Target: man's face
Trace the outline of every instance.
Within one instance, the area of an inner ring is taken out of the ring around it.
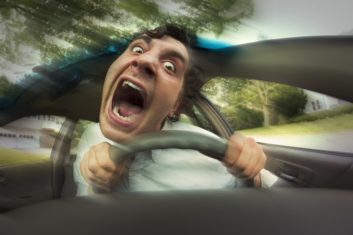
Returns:
[[[158,39],[151,38],[145,35],[142,35],[131,43],[122,55],[118,57],[108,70],[103,88],[103,93],[100,114],[100,126],[103,133],[106,137],[117,142],[123,140],[129,139],[133,136],[143,133],[160,130],[163,120],[176,109],[179,103],[180,95],[183,85],[185,73],[187,69],[189,61],[189,55],[185,46],[179,41],[169,36],[164,36]]]

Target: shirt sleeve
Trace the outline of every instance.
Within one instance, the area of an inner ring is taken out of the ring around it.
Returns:
[[[261,187],[264,188],[269,188],[273,186],[279,179],[276,175],[265,169],[262,169],[260,172],[261,183]]]

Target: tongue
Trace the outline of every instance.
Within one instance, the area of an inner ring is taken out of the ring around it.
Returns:
[[[136,106],[128,102],[122,101],[121,101],[119,105],[119,113],[124,116],[127,117],[131,115],[137,114],[141,112],[142,110],[142,108],[138,106]]]

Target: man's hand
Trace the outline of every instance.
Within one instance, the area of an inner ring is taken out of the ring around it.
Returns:
[[[264,168],[266,161],[266,156],[263,151],[262,147],[256,143],[254,139],[246,137],[238,133],[233,135],[232,135],[228,142],[228,147],[226,151],[225,157],[223,161],[228,170],[228,172],[237,177],[243,179],[254,179],[254,186],[260,186],[261,182],[259,174],[260,170]]]
[[[80,170],[82,175],[87,182],[93,186],[98,187],[108,192],[110,192],[113,186],[120,182],[124,175],[128,172],[128,168],[131,162],[131,158],[122,159],[122,160],[119,164],[115,164],[110,158],[111,152],[111,145],[105,142],[104,142],[91,147],[88,152],[85,153],[83,158],[80,164]]]

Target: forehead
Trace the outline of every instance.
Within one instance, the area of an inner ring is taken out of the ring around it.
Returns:
[[[186,63],[188,63],[189,59],[189,54],[188,50],[184,44],[178,40],[170,36],[166,35],[165,35],[160,38],[153,38],[145,34],[138,36],[134,39],[132,43],[136,41],[141,40],[148,44],[151,49],[159,49],[163,54],[163,52],[170,53],[174,54]]]

